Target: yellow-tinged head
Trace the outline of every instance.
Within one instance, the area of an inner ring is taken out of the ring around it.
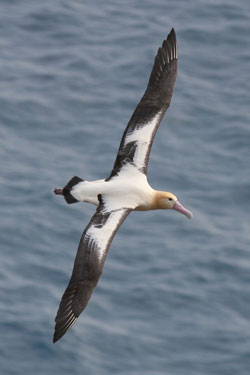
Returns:
[[[169,192],[167,192],[157,191],[155,195],[154,206],[155,209],[173,209],[183,214],[189,218],[191,219],[192,217],[192,213],[180,204],[176,196]]]

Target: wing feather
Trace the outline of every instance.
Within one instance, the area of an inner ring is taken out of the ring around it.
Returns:
[[[167,37],[163,42],[155,58],[153,68],[149,80],[147,88],[141,100],[137,106],[124,132],[113,168],[110,175],[107,180],[119,174],[125,164],[130,163],[134,164],[139,170],[145,174],[147,173],[148,160],[153,140],[161,120],[170,104],[177,75],[177,45],[175,32],[173,28]]]
[[[131,211],[129,208],[123,208],[118,210],[107,212],[104,207],[103,201],[100,200],[100,204],[88,225],[84,231],[79,244],[70,281],[62,297],[55,320],[56,324],[54,333],[53,342],[58,341],[75,322],[79,315],[86,307],[94,289],[102,273],[103,268],[106,256],[112,240],[119,227]]]

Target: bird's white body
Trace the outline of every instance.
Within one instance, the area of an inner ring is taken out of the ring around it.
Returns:
[[[108,211],[116,210],[122,208],[128,208],[140,210],[147,210],[152,209],[156,191],[151,188],[147,181],[147,177],[134,166],[129,164],[124,167],[121,173],[110,180],[82,181],[71,189],[71,194],[76,200],[93,204],[97,206],[99,205],[98,195],[102,195],[106,203],[104,208]]]

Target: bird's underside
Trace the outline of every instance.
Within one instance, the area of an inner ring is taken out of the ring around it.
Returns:
[[[145,93],[136,108],[123,134],[116,159],[112,170],[107,179],[93,182],[87,182],[75,176],[63,189],[54,189],[55,194],[63,195],[67,203],[74,203],[79,201],[92,203],[97,205],[96,211],[84,231],[80,240],[71,278],[61,300],[55,320],[56,324],[53,341],[57,342],[74,323],[80,314],[85,308],[98,281],[103,269],[105,259],[112,240],[120,226],[132,210],[137,209],[172,208],[188,215],[173,206],[178,204],[176,197],[170,193],[159,194],[149,186],[146,178],[149,156],[153,140],[161,120],[170,104],[177,74],[177,49],[175,32],[173,28],[167,38],[163,42],[155,58],[153,67]]]

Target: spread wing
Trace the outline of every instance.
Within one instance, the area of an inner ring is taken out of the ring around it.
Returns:
[[[83,233],[79,244],[71,278],[69,283],[62,297],[55,320],[56,324],[53,342],[58,341],[74,323],[80,314],[86,307],[94,289],[102,273],[103,268],[106,256],[112,240],[119,227],[131,211],[131,208],[123,208],[112,211],[105,210],[105,205],[100,195],[99,198],[99,205],[91,220]]]
[[[127,163],[133,163],[139,170],[145,174],[147,173],[148,160],[153,140],[161,120],[170,104],[177,75],[177,45],[175,32],[173,28],[167,37],[163,42],[155,58],[153,68],[149,80],[147,88],[141,100],[137,106],[124,132],[112,172],[107,180],[117,175]]]

